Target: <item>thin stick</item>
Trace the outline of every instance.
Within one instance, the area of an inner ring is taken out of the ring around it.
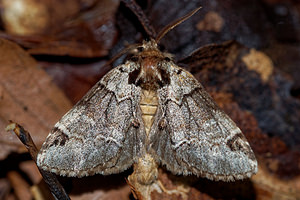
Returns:
[[[37,158],[38,150],[35,145],[29,133],[20,125],[16,123],[11,122],[6,128],[6,131],[10,131],[16,134],[21,141],[25,146],[30,154],[35,163],[37,162]],[[47,184],[53,196],[58,200],[70,200],[70,198],[67,194],[55,175],[51,173],[38,168],[44,180]]]
[[[156,33],[154,29],[151,25],[148,19],[145,14],[142,10],[140,6],[136,4],[137,3],[133,0],[122,0],[122,1],[137,17],[140,22],[144,28],[144,29],[150,38],[154,38],[156,37]]]
[[[193,15],[200,9],[203,7],[198,7],[200,8],[197,8],[186,15],[171,23],[162,29],[157,36],[155,40],[158,44],[159,42],[163,36],[178,25],[180,24],[189,18]]]

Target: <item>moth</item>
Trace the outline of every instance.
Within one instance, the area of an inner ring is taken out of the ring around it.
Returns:
[[[63,176],[80,177],[98,174],[108,175],[122,172],[134,165],[134,173],[128,177],[128,181],[133,187],[148,186],[157,181],[159,164],[163,166],[175,175],[194,175],[214,180],[230,181],[247,178],[257,172],[257,162],[253,152],[245,137],[233,121],[218,106],[197,80],[187,71],[176,65],[170,54],[160,51],[157,44],[165,34],[179,23],[178,21],[164,30],[155,38],[134,47],[136,51],[132,57],[106,74],[80,101],[55,124],[38,154],[37,163],[40,168]],[[197,9],[185,17],[180,19],[180,23],[195,13]]]

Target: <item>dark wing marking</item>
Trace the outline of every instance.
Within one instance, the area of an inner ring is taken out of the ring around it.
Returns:
[[[150,133],[150,150],[155,158],[174,174],[193,174],[215,180],[223,180],[227,181],[237,179],[242,179],[250,176],[257,171],[257,163],[254,154],[244,136],[236,125],[216,104],[200,84],[195,79],[191,74],[175,65],[169,65],[169,71],[171,80],[170,85],[165,87],[158,91],[159,103],[158,109]]]
[[[107,174],[118,173],[130,167],[144,149],[145,133],[139,105],[140,95],[140,89],[132,84],[128,84],[128,74],[137,67],[132,63],[128,62],[115,68],[106,75],[88,92],[84,98],[79,102],[66,114],[62,118],[55,126],[48,136],[39,153],[37,159],[38,166],[45,170],[53,172],[61,175],[82,177],[81,176],[96,174],[94,173]]]

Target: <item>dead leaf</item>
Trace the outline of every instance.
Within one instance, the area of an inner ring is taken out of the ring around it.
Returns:
[[[53,77],[54,82],[61,88],[69,99],[75,104],[86,94],[89,89],[99,81],[101,77],[111,69],[111,66],[105,65],[106,62],[103,60],[97,62],[76,64],[68,63],[46,62],[38,62],[52,78]]]
[[[116,40],[117,32],[114,21],[114,16],[119,4],[118,0],[89,1],[77,0],[44,0],[40,1],[32,0],[5,0],[3,6],[3,12],[2,16],[7,33],[0,33],[2,37],[12,40],[29,49],[30,54],[57,55],[63,56],[67,55],[75,57],[97,57],[106,56],[109,50]]]
[[[4,26],[7,32],[12,34],[21,35],[37,35],[45,33],[48,31],[53,31],[53,28],[57,28],[57,25],[61,24],[65,19],[77,13],[80,9],[80,1],[76,0],[63,0],[65,1],[55,0],[2,0],[2,10],[3,8],[2,17]]]
[[[2,97],[0,101],[0,144],[1,148],[0,155],[0,159],[5,158],[11,151],[25,150],[19,139],[4,130],[8,123],[8,120],[13,120],[23,125],[31,134],[35,143],[40,146],[45,139],[51,129],[59,118],[71,108],[71,103],[52,81],[48,75],[40,68],[32,57],[20,47],[12,42],[0,38],[0,87],[2,91]]]

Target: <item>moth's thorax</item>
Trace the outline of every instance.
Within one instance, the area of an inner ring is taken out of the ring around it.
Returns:
[[[142,118],[144,123],[145,130],[147,135],[149,135],[150,130],[153,123],[154,117],[155,114],[157,109],[158,103],[158,99],[156,91],[152,90],[142,90],[141,98],[140,102],[140,106],[142,114]]]
[[[141,88],[147,90],[156,90],[164,85],[165,82],[164,77],[167,76],[164,67],[163,67],[165,62],[166,64],[166,59],[170,60],[169,55],[162,52],[158,49],[156,43],[152,40],[148,42],[144,42],[141,52],[137,53],[134,57],[137,58],[137,62],[140,66],[138,75],[136,78],[135,82],[138,83]]]
[[[140,70],[139,79],[141,84],[139,85],[144,89],[146,89],[157,90],[160,86],[163,80],[162,79],[161,70],[159,69],[160,61],[157,57],[144,57],[146,58],[142,58],[140,62]]]

